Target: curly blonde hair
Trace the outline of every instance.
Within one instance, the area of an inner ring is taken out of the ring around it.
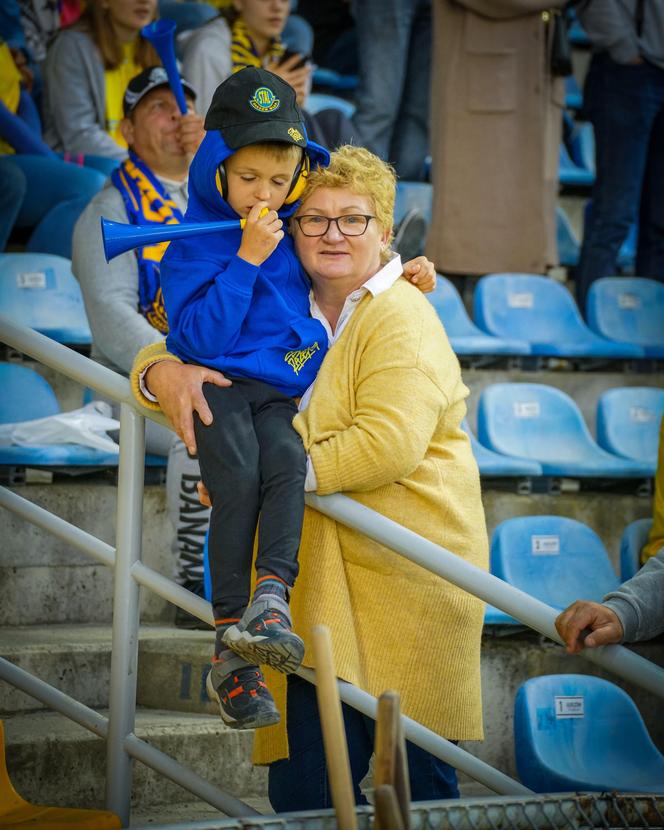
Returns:
[[[367,149],[352,145],[345,145],[332,152],[329,167],[316,167],[309,175],[306,187],[301,198],[303,202],[317,190],[321,188],[346,188],[356,194],[367,197],[372,201],[378,227],[383,231],[389,231],[388,250],[392,237],[393,218],[395,198],[396,176],[393,168]],[[382,258],[389,258],[389,251],[386,251],[387,256]]]

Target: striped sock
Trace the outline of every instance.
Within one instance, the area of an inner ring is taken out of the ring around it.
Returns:
[[[286,602],[288,602],[290,597],[290,588],[284,580],[277,576],[270,574],[259,576],[257,580],[253,596],[253,601],[265,594],[269,594],[278,596]]]

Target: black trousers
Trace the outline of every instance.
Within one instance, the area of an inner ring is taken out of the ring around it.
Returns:
[[[297,411],[295,401],[267,384],[253,379],[232,377],[233,386],[225,388],[205,383],[203,390],[213,415],[213,423],[206,427],[195,414],[195,430],[202,479],[210,494],[212,503],[208,544],[213,609],[217,619],[240,616],[249,602],[252,555],[257,524],[260,528],[256,567],[258,575],[274,574],[292,586],[298,573],[298,554],[304,509],[304,485],[306,474],[306,455],[300,438],[293,428],[292,420]]]

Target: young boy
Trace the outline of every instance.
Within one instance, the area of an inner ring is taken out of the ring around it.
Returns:
[[[168,349],[183,360],[216,368],[232,379],[232,387],[204,386],[214,421],[209,427],[197,419],[196,432],[202,479],[213,500],[208,544],[216,634],[213,662],[207,681],[208,694],[219,701],[223,721],[236,728],[252,728],[274,724],[280,718],[257,664],[268,664],[283,672],[294,672],[303,660],[304,642],[292,631],[288,599],[298,571],[297,556],[304,510],[305,451],[291,421],[297,410],[295,401],[314,380],[328,346],[324,326],[309,316],[309,287],[281,221],[293,212],[310,166],[329,163],[329,153],[308,140],[294,90],[273,73],[252,66],[234,74],[217,88],[204,124],[207,133],[190,167],[187,222],[243,218],[245,229],[171,242],[161,263],[161,282],[169,326]],[[256,589],[249,603],[252,554],[260,514]]]

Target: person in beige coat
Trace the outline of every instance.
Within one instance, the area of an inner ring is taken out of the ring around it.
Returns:
[[[325,326],[330,347],[314,384],[304,394],[294,423],[309,458],[305,488],[322,495],[340,492],[446,548],[479,568],[488,568],[488,545],[478,471],[463,424],[468,393],[457,360],[432,305],[402,277],[401,260],[389,250],[396,182],[391,169],[366,149],[348,146],[332,154],[330,166],[312,172],[292,228],[296,252],[312,283],[311,314]],[[331,629],[337,675],[375,696],[392,687],[400,691],[403,713],[450,740],[477,740],[483,737],[480,677],[480,651],[484,606],[480,600],[385,547],[307,507],[300,545],[300,574],[290,599],[294,626],[306,643],[303,665],[311,666],[310,638],[312,625],[325,624]],[[272,673],[268,682],[283,719],[278,726],[257,730],[254,762],[270,765],[269,796],[277,812],[323,808],[330,800],[314,687],[292,674],[287,683]],[[177,424],[183,405],[176,388],[186,382],[186,371],[152,346],[136,358],[132,383],[140,399],[139,373]],[[459,796],[454,768],[408,743],[413,801]],[[345,715],[356,800],[367,803],[358,786],[367,771],[373,748],[373,723],[349,707]]]
[[[559,149],[564,92],[562,79],[551,77],[550,62],[552,31],[551,15],[542,11],[563,3],[555,0],[434,0],[434,37],[431,110],[433,174],[433,216],[425,252],[441,272],[456,274],[479,274],[502,271],[542,273],[557,262],[555,220]]]

